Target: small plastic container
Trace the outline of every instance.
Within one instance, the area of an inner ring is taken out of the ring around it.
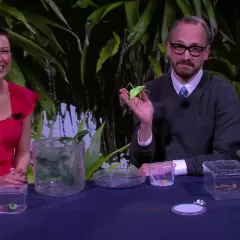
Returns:
[[[27,199],[28,189],[28,185],[15,186],[11,185],[0,185],[0,214],[19,214],[23,212],[27,207]]]
[[[157,161],[156,163],[152,163],[148,165],[149,170],[150,182],[151,185],[161,187],[170,186],[174,184],[174,180],[175,164],[166,162],[167,163],[162,162],[158,163]]]
[[[236,160],[219,160],[215,161],[203,162],[204,182],[204,187],[209,194],[216,200],[217,200],[240,199],[240,162]]]

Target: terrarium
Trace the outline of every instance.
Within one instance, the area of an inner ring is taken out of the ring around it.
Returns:
[[[218,160],[216,161],[211,161],[205,162],[203,163],[204,181],[204,186],[207,192],[216,200],[240,199],[240,162],[236,160]]]
[[[5,184],[0,186],[0,214],[19,214],[26,210],[27,206],[28,184],[20,185],[11,185]]]
[[[40,193],[45,195],[56,196],[61,196],[74,194],[79,192],[83,190],[85,186],[85,143],[83,139],[79,142],[77,142],[73,139],[70,141],[62,141],[62,139],[56,138],[44,138],[33,142],[33,154],[35,186],[35,190]]]

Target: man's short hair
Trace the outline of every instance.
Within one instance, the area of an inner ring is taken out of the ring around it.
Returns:
[[[200,17],[196,16],[187,16],[185,17],[184,17],[175,22],[171,29],[170,30],[168,34],[168,36],[167,40],[171,41],[172,37],[173,34],[175,30],[178,25],[178,24],[183,23],[188,23],[198,25],[202,25],[205,31],[206,35],[206,40],[207,44],[211,44],[213,39],[212,38],[212,34],[210,29],[208,25],[204,19]]]

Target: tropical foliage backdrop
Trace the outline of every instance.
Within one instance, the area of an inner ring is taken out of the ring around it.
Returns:
[[[62,103],[68,104],[67,111],[71,105],[75,106],[78,119],[84,113],[86,125],[91,118],[101,133],[98,138],[100,146],[98,151],[107,155],[127,145],[131,141],[132,119],[131,113],[119,101],[118,92],[119,88],[124,87],[130,82],[135,86],[160,76],[170,70],[165,54],[165,42],[168,31],[175,20],[183,16],[190,15],[203,16],[208,22],[214,37],[211,55],[204,68],[223,76],[232,82],[238,91],[240,60],[240,18],[238,1],[216,0],[142,0],[121,1],[103,0],[34,0],[0,0],[0,22],[2,27],[6,27],[11,37],[13,56],[12,68],[8,76],[8,80],[24,85],[38,92],[41,96],[34,115],[32,131],[33,138],[41,138],[43,126],[43,112],[47,113],[48,124],[50,128],[59,114],[64,122],[66,112],[62,112],[60,107]]]

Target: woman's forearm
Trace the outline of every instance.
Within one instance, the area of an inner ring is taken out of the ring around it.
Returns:
[[[27,171],[27,169],[31,159],[30,158],[30,153],[28,152],[18,152],[16,156],[15,167],[17,169],[21,169],[23,173],[26,173]]]

